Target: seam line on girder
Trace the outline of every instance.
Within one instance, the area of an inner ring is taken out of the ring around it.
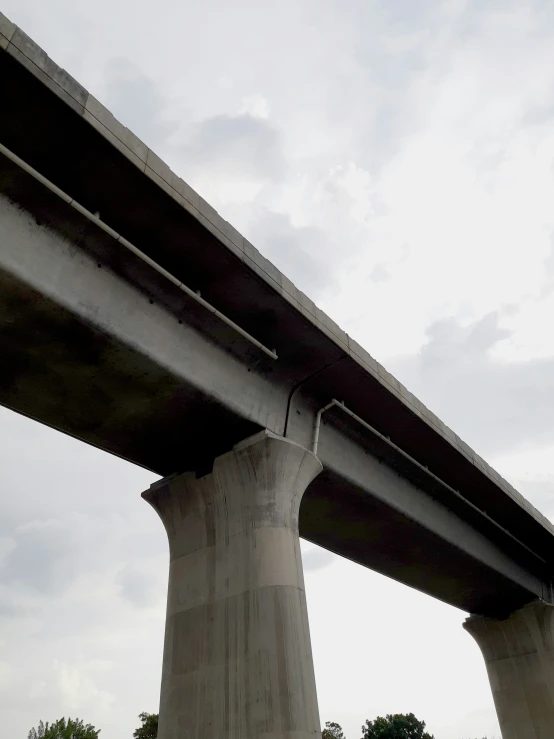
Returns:
[[[318,411],[315,419],[312,446],[312,452],[317,456],[321,423],[321,418],[324,412],[335,406],[339,408],[361,425],[375,435],[393,449],[427,475],[432,478],[451,493],[483,517],[490,523],[536,558],[543,564],[547,564],[546,560],[542,558],[510,532],[498,523],[484,511],[465,498],[462,494],[429,470],[427,466],[423,465],[399,447],[387,437],[382,434],[377,430],[348,408],[346,407],[344,403],[333,398],[332,401]]]
[[[279,359],[276,351],[268,348],[232,320],[222,313],[207,301],[121,235],[75,200],[6,147],[0,143],[0,152],[80,213],[144,262],[175,285],[179,289],[192,299],[208,310],[267,355],[273,359]]]
[[[326,371],[333,368],[349,356],[344,353],[339,359],[324,366],[305,377],[301,380],[293,387],[288,396],[286,414],[284,426],[283,436],[287,438],[291,411],[294,398],[297,392],[303,388],[305,384],[318,377]]]

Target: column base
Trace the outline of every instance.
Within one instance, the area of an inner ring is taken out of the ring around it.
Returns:
[[[200,478],[190,472],[160,481],[142,495],[159,513],[168,534],[170,549],[170,569],[158,739],[317,739],[321,738],[298,530],[299,505],[305,489],[321,470],[321,463],[311,452],[266,430],[238,444],[232,451],[215,459],[212,472]]]
[[[468,618],[463,627],[474,637],[482,651],[485,660],[503,739],[552,739],[554,735],[554,606],[537,600],[516,611],[504,620],[473,616]]]

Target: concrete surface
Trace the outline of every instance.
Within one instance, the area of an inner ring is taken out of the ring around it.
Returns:
[[[504,621],[480,617],[471,617],[463,624],[476,640],[485,659],[503,739],[551,739],[554,735],[554,607],[541,601],[536,601],[515,612]]]
[[[170,548],[170,568],[158,739],[241,739],[263,737],[270,739],[315,739],[321,737],[298,530],[299,505],[305,489],[323,468],[312,452],[264,430],[214,460],[212,473],[198,478],[193,471],[160,481],[142,495],[156,509],[167,531]]]

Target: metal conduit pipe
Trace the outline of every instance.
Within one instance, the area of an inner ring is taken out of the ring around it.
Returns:
[[[112,237],[119,243],[167,279],[188,296],[208,310],[267,355],[273,359],[279,359],[276,351],[268,348],[226,316],[177,278],[105,223],[100,218],[89,211],[6,147],[0,143],[0,152],[69,205]]]
[[[468,500],[458,491],[453,488],[420,463],[369,424],[346,407],[344,403],[333,398],[332,401],[318,411],[315,419],[312,447],[312,452],[317,455],[321,423],[321,418],[324,412],[335,406],[339,408],[361,425],[368,430],[427,475],[455,496],[497,528],[541,562],[546,564],[546,561],[516,537],[490,517],[487,513],[480,509]]]
[[[334,399],[329,403],[323,407],[317,412],[314,426],[314,430],[312,446],[312,450],[313,454],[317,456],[322,414],[328,410],[332,407],[336,405],[346,410],[346,408],[343,403],[340,402]]]

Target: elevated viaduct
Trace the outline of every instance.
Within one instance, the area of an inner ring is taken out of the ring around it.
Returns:
[[[0,14],[0,340],[0,404],[162,475],[163,479],[143,495],[159,512],[169,534],[171,562],[160,718],[160,739],[306,738],[320,735],[298,536],[471,613],[466,625],[484,652],[504,739],[545,739],[554,736],[553,578],[554,572],[554,527],[529,503],[285,277],[203,199],[18,28]]]

